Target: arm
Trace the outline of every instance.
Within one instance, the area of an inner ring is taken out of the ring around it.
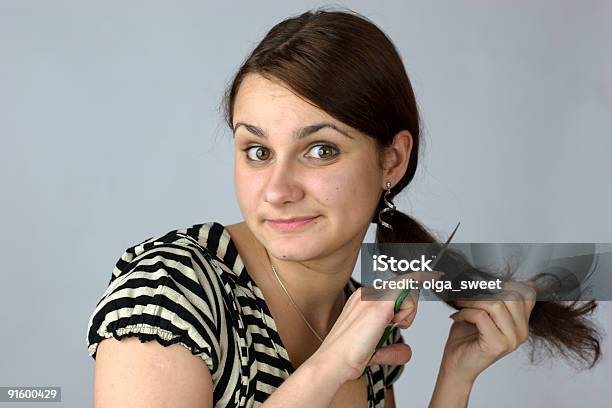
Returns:
[[[515,350],[529,337],[529,316],[535,304],[535,292],[530,285],[516,282],[508,282],[499,297],[507,300],[496,299],[492,300],[457,300],[453,301],[462,309],[450,316],[453,320],[443,355],[437,380],[429,408],[444,407],[466,407],[473,384],[480,373],[496,361]]]
[[[212,381],[209,369],[200,357],[195,358],[184,346],[177,344],[165,347],[154,341],[142,343],[135,337],[127,337],[119,341],[113,338],[105,339],[99,343],[94,373],[93,408],[127,407],[138,408],[174,407],[179,408],[198,407],[212,407]]]
[[[103,340],[99,343],[94,375],[94,408],[106,408],[122,406],[137,408],[158,408],[170,406],[178,408],[213,407],[213,387],[211,375],[207,366],[201,358],[196,358],[180,343],[165,347],[154,341],[142,343],[135,337],[128,337],[119,341],[113,338]],[[305,407],[328,407],[341,385],[332,363],[315,358],[311,358],[302,364],[262,405],[267,408],[292,406],[296,408]]]
[[[455,378],[447,374],[441,369],[438,376],[429,406],[429,408],[467,408],[470,393],[472,387],[472,383],[466,382],[462,382]]]
[[[265,402],[262,406],[266,408],[287,407],[289,406],[293,408],[328,407],[342,384],[334,367],[329,361],[324,361],[314,355],[298,367],[298,369],[287,379],[280,386]]]

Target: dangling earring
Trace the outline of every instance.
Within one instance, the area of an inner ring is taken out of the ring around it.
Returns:
[[[387,180],[386,187],[386,191],[384,195],[383,199],[385,203],[386,207],[381,210],[378,215],[379,220],[382,225],[392,230],[394,229],[390,224],[382,220],[381,216],[383,213],[390,212],[389,216],[392,217],[396,208],[396,207],[387,197],[391,191],[391,183]]]

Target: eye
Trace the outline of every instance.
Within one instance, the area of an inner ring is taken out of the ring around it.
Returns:
[[[314,152],[315,159],[327,160],[331,159],[337,155],[339,151],[336,147],[328,144],[318,144],[310,148],[308,152]],[[254,145],[243,149],[242,150],[246,152],[247,158],[248,160],[257,162],[267,160],[270,155],[269,150],[263,146],[259,145]],[[332,154],[335,150],[336,154]]]
[[[269,156],[269,151],[267,151],[267,149],[262,146],[258,145],[253,145],[242,150],[246,151],[247,157],[249,160],[254,161],[259,161],[266,160]],[[255,151],[255,156],[249,153],[251,153],[252,152]],[[260,149],[258,150],[255,149]]]
[[[335,151],[338,152],[338,149],[331,145],[327,144],[318,144],[314,146],[308,151],[315,152],[315,155],[321,155],[318,157],[315,156],[315,158],[320,159],[330,159],[336,156],[338,154],[332,154],[334,150]]]

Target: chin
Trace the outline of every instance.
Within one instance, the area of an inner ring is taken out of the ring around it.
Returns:
[[[268,238],[267,242],[269,250],[276,258],[290,261],[305,261],[319,256],[325,249],[325,243],[315,237],[305,234],[285,236],[281,234],[267,234]]]

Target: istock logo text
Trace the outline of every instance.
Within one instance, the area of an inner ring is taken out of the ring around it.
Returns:
[[[397,260],[392,256],[390,257],[386,255],[373,255],[373,271],[380,271],[384,272],[389,270],[394,272],[419,271],[433,271],[429,266],[433,259],[426,260],[424,255],[421,255],[421,259],[408,260],[404,259]]]

